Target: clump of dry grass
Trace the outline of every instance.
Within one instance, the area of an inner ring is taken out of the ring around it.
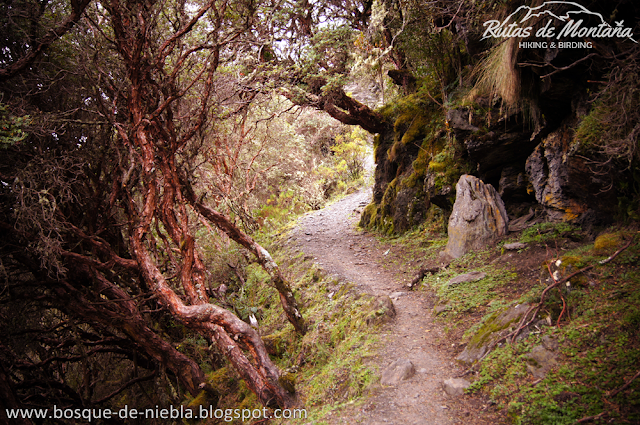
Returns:
[[[516,107],[520,105],[522,101],[522,94],[520,73],[516,66],[517,55],[518,51],[518,39],[509,39],[501,43],[491,50],[487,57],[479,63],[476,69],[478,80],[475,86],[476,92],[488,94],[492,96],[499,96],[508,107]]]

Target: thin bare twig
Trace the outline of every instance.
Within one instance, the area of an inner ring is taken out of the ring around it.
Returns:
[[[435,27],[435,30],[439,32],[440,31],[449,27],[454,22],[464,3],[464,2],[465,1],[461,2],[457,10],[454,15],[451,19],[448,24],[442,27]]]
[[[551,272],[552,279],[554,279],[554,283],[546,287],[544,291],[542,292],[540,301],[536,306],[532,306],[523,316],[516,330],[507,336],[507,338],[511,337],[511,342],[514,343],[521,330],[533,323],[537,314],[545,301],[546,294],[552,289],[568,281],[575,276],[585,272],[593,268],[596,265],[589,265],[557,281],[555,281]],[[632,237],[629,242],[606,259],[599,262],[600,266],[608,263],[614,259],[625,250],[630,247],[633,242],[634,238]],[[535,311],[534,312],[530,320],[526,322],[531,311]]]
[[[619,393],[623,391],[630,386],[631,383],[640,376],[640,369],[632,378],[623,385],[617,389],[613,391],[608,394],[609,397],[613,397],[617,395]]]
[[[584,423],[596,420],[601,418],[607,413],[605,412],[601,412],[600,414],[593,416],[585,417],[577,421],[576,423]]]
[[[567,66],[558,68],[554,66],[555,70],[554,71],[544,75],[539,78],[543,79],[551,76],[562,71],[567,70],[590,58],[594,56],[598,56],[600,55],[596,53],[592,53],[578,60]],[[548,64],[552,66],[554,65]]]
[[[618,250],[616,252],[606,259],[599,262],[599,264],[603,265],[608,263],[614,259],[616,257],[623,251],[629,247],[632,243],[633,242],[633,238],[631,238],[627,244]]]

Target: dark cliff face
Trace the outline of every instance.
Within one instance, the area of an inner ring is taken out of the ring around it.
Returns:
[[[616,182],[623,175],[613,163],[595,152],[586,151],[575,142],[575,131],[590,108],[587,102],[587,90],[578,82],[585,79],[583,68],[568,71],[560,78],[552,78],[543,89],[529,100],[527,112],[522,107],[507,109],[496,99],[491,104],[488,97],[477,97],[471,106],[453,107],[446,112],[416,94],[403,99],[404,107],[387,116],[393,124],[386,132],[376,136],[375,151],[376,168],[373,202],[364,212],[360,225],[366,227],[375,227],[390,233],[401,233],[425,220],[432,205],[436,205],[448,213],[455,200],[455,185],[461,173],[471,174],[494,186],[513,215],[520,205],[540,204],[550,221],[567,221],[590,224],[610,222],[617,206]]]
[[[385,106],[381,111],[389,124],[386,131],[376,136],[376,169],[373,202],[363,213],[361,225],[395,233],[402,232],[426,219],[434,205],[448,215],[455,200],[455,186],[461,174],[471,174],[496,187],[513,219],[533,206],[544,213],[549,221],[568,221],[587,225],[608,223],[625,208],[630,218],[640,215],[640,173],[638,136],[640,132],[640,51],[638,21],[640,2],[629,0],[613,3],[598,0],[589,4],[590,13],[585,16],[583,26],[630,27],[635,31],[634,39],[615,37],[568,37],[573,45],[561,47],[558,39],[548,39],[547,47],[520,45],[521,39],[503,39],[477,44],[484,54],[470,48],[462,49],[458,80],[443,81],[437,89],[430,74],[414,79],[405,71],[392,74],[392,78],[408,95]],[[451,38],[476,39],[485,31],[470,21]],[[519,6],[510,1],[489,14],[509,16]],[[550,8],[559,16],[568,11],[569,4],[554,3]],[[425,59],[413,54],[412,60],[438,61],[442,55],[434,54]],[[541,18],[533,23],[534,33],[548,22]],[[557,18],[553,23],[560,29],[568,23]],[[442,89],[439,102],[431,96]],[[542,41],[535,35],[526,40]]]
[[[362,227],[374,227],[388,233],[401,233],[425,221],[430,206],[434,204],[449,210],[455,201],[453,188],[459,176],[469,171],[463,158],[463,147],[457,143],[450,127],[447,126],[444,112],[427,97],[417,93],[401,99],[395,104],[387,106],[381,111],[390,124],[387,131],[376,136],[374,144],[374,152],[376,164],[373,202],[365,209],[361,221]]]

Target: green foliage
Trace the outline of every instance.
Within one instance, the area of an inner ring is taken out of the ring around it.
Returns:
[[[376,378],[375,371],[363,361],[372,354],[376,340],[374,329],[378,327],[377,323],[366,320],[376,306],[374,297],[356,294],[351,284],[337,281],[324,274],[316,265],[298,255],[292,255],[284,251],[272,250],[274,257],[292,277],[294,290],[304,294],[304,306],[302,313],[311,326],[307,334],[302,337],[294,332],[290,325],[285,325],[279,305],[275,303],[263,309],[261,324],[264,334],[279,328],[285,328],[272,333],[268,340],[277,344],[279,348],[278,365],[283,369],[293,368],[295,372],[289,372],[287,376],[295,382],[295,388],[309,414],[309,420],[316,424],[331,409],[362,396],[368,387]],[[259,289],[252,286],[251,292]],[[247,294],[251,299],[256,295]]]
[[[611,159],[625,166],[630,166],[640,160],[640,115],[637,106],[640,101],[640,82],[637,77],[640,69],[640,47],[632,46],[625,54],[627,60],[619,62],[614,60],[607,78],[608,82],[598,93],[594,95],[597,99],[588,115],[581,121],[576,131],[574,141],[577,145],[574,150],[584,153],[591,153],[604,154],[607,159]]]
[[[330,90],[336,86],[340,86],[347,72],[349,60],[349,50],[353,44],[352,40],[353,32],[349,26],[345,25],[341,25],[329,24],[315,32],[313,36],[302,55],[302,59],[298,65],[298,71],[299,75],[306,79],[308,87],[311,92],[316,92],[319,87],[313,87],[317,77],[327,78],[325,90]]]
[[[309,206],[304,201],[301,195],[297,194],[295,190],[291,188],[277,195],[273,195],[266,200],[265,204],[256,210],[255,214],[260,220],[261,225],[271,229],[278,228],[298,215],[308,210]]]
[[[435,30],[433,21],[442,17],[438,16],[438,7],[429,8],[419,7],[413,7],[407,13],[422,25],[408,25],[399,37],[399,44],[406,56],[410,68],[416,77],[420,79],[424,88],[442,104],[446,103],[449,94],[461,80],[463,65],[467,60],[463,40],[448,29]]]
[[[365,164],[366,158],[369,153],[367,139],[367,135],[365,131],[358,127],[354,127],[350,133],[336,136],[335,145],[331,148],[336,158],[336,162],[335,169],[339,176],[344,180],[356,180],[362,176],[365,169]]]
[[[574,150],[582,152],[587,152],[591,149],[597,147],[605,136],[607,130],[608,124],[605,120],[606,118],[611,112],[601,105],[596,105],[591,111],[580,123],[576,129],[574,143],[579,144],[573,147]]]
[[[471,386],[471,391],[484,391],[500,407],[505,408],[513,423],[520,424],[552,423],[557,424],[573,424],[582,418],[600,415],[604,421],[615,423],[633,423],[640,419],[640,382],[630,380],[637,372],[637,366],[640,361],[640,344],[638,338],[640,319],[640,275],[637,261],[640,251],[637,245],[630,247],[615,260],[616,264],[599,265],[598,261],[615,249],[614,244],[608,243],[614,233],[604,234],[597,250],[594,246],[584,246],[563,256],[561,260],[579,267],[588,263],[597,265],[591,272],[591,284],[580,287],[573,286],[563,295],[572,317],[561,326],[552,328],[542,327],[515,344],[507,344],[496,348],[481,362],[479,377]],[[551,370],[544,379],[532,381],[526,369],[526,353],[541,341],[538,330],[558,340],[560,344],[557,368]],[[531,289],[539,295],[544,288],[543,284]],[[616,391],[627,383],[631,383],[624,391]],[[620,272],[620,265],[624,265],[624,273]],[[491,315],[482,320],[489,321]],[[562,303],[557,298],[555,304]]]
[[[487,266],[470,269],[465,268],[463,272],[466,273],[472,270],[487,273],[486,277],[479,281],[467,282],[452,286],[448,285],[449,280],[462,273],[454,266],[438,274],[425,277],[423,282],[434,289],[439,298],[439,303],[449,307],[442,316],[451,317],[459,317],[463,314],[480,308],[484,310],[492,304],[491,311],[496,308],[495,302],[500,300],[496,296],[497,290],[507,285],[516,278],[516,274],[508,269],[503,269],[492,266]],[[459,264],[470,260],[462,258],[453,261]]]
[[[530,227],[523,231],[521,236],[520,241],[524,243],[543,243],[563,237],[580,237],[580,228],[565,222],[555,223],[546,222],[544,223],[540,223]]]
[[[17,117],[10,114],[6,105],[0,103],[0,149],[5,149],[24,140],[29,135],[23,129],[31,123],[29,115]]]

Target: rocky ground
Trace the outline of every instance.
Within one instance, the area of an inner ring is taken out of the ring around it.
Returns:
[[[443,382],[462,375],[465,371],[454,363],[454,352],[440,325],[435,323],[432,316],[433,300],[429,293],[410,291],[407,286],[414,276],[410,270],[389,270],[390,248],[370,234],[355,228],[361,211],[371,198],[371,189],[363,189],[319,211],[305,215],[291,235],[296,244],[322,268],[329,273],[353,283],[359,291],[377,296],[390,296],[397,315],[382,327],[379,351],[373,361],[381,375],[381,380],[363,401],[330,413],[325,419],[329,424],[475,424],[496,423],[496,418],[484,413],[488,406],[482,400],[466,395],[449,395],[444,390]]]

